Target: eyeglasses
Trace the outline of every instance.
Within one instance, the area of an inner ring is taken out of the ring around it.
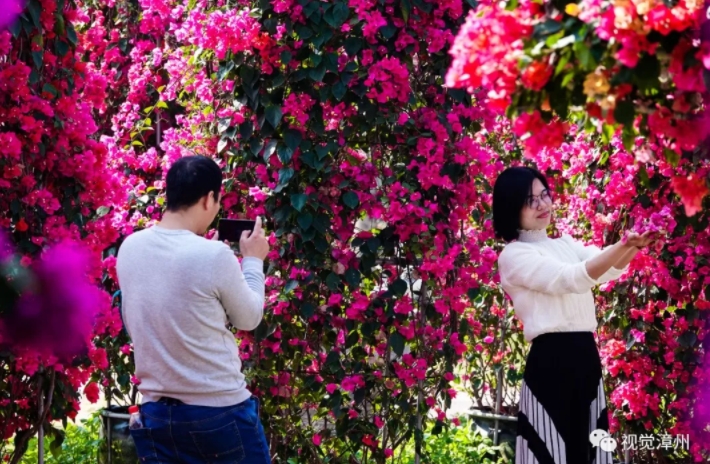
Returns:
[[[552,203],[552,195],[548,189],[544,189],[539,195],[529,195],[526,199],[525,205],[533,209],[539,208],[542,200],[546,203]]]

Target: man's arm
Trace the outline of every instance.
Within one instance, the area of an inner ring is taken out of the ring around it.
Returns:
[[[216,264],[213,274],[217,295],[223,306],[231,324],[239,330],[254,330],[262,320],[265,301],[265,277],[263,271],[263,261],[254,257],[246,257],[242,259],[243,270],[233,252],[225,245],[220,250],[216,260]]]

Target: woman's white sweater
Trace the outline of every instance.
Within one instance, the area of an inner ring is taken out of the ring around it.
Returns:
[[[567,235],[554,239],[549,238],[545,230],[521,231],[519,239],[506,245],[499,257],[498,264],[502,287],[512,300],[516,315],[523,322],[525,339],[530,342],[538,335],[549,332],[596,331],[597,321],[594,300],[591,290],[594,286],[619,278],[628,268],[618,269],[613,267],[597,280],[592,279],[586,269],[585,262],[603,251],[595,246],[586,246]]]

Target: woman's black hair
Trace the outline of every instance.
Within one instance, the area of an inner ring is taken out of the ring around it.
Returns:
[[[518,239],[519,235],[518,231],[521,227],[520,220],[521,212],[532,190],[532,185],[535,179],[539,179],[549,191],[549,186],[545,176],[534,168],[522,167],[509,167],[503,171],[496,180],[493,191],[493,225],[496,236],[508,242]]]

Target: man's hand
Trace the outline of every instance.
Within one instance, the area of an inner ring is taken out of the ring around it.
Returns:
[[[269,245],[263,229],[261,217],[257,217],[255,226],[253,231],[243,231],[240,240],[240,250],[243,257],[255,257],[264,261],[269,252]]]

